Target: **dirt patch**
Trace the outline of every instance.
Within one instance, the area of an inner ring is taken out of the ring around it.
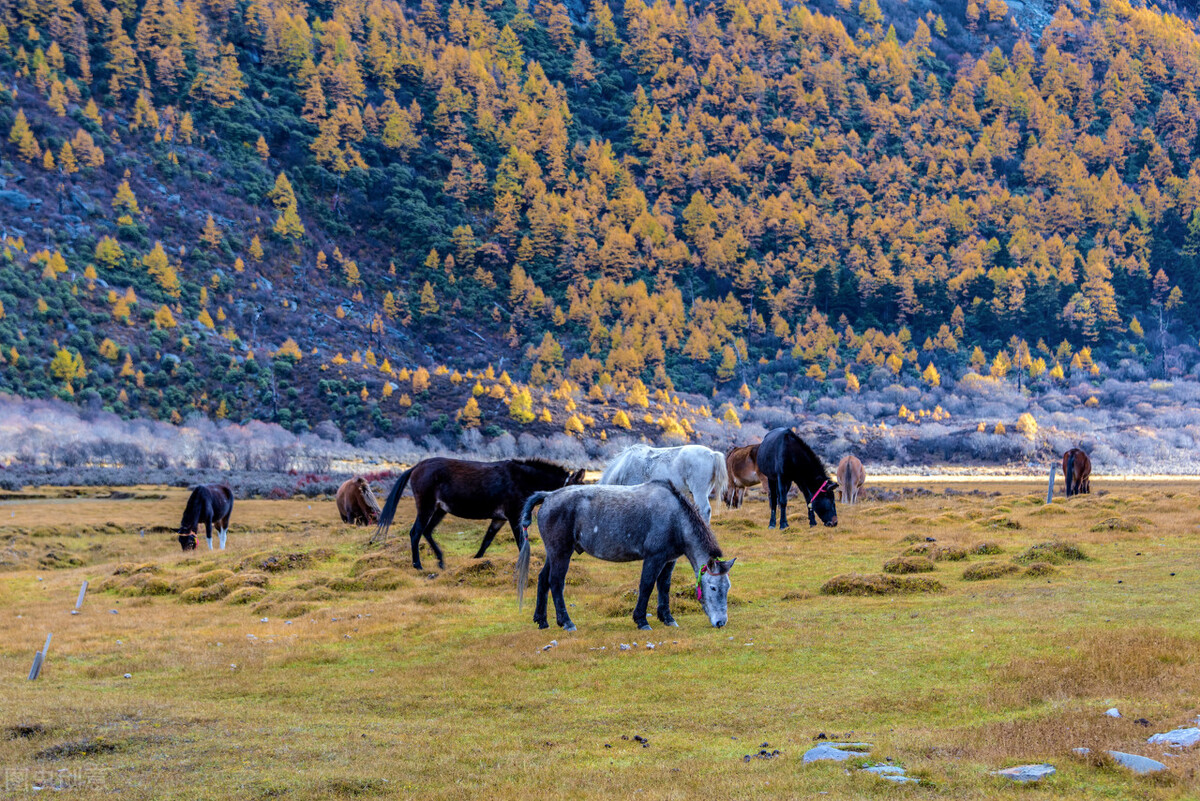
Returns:
[[[862,574],[852,573],[833,577],[822,585],[821,593],[827,595],[873,596],[882,595],[943,592],[946,588],[940,582],[926,577],[910,576],[900,576],[884,574]]]
[[[1005,562],[991,561],[969,566],[962,574],[963,580],[972,581],[993,579],[1020,572],[1020,568],[1014,564]]]
[[[1055,565],[1063,564],[1070,561],[1080,561],[1088,559],[1083,551],[1075,545],[1060,541],[1052,541],[1033,546],[1015,557],[1014,560],[1022,563],[1045,562]]]
[[[918,573],[931,572],[935,570],[935,566],[929,558],[922,556],[899,556],[885,562],[882,569],[885,573],[898,575]]]
[[[5,729],[6,738],[11,740],[24,739],[32,739],[46,733],[46,728],[43,724],[30,722],[28,723],[21,723],[10,726]]]
[[[79,757],[114,753],[121,750],[126,743],[119,741],[106,740],[102,736],[95,737],[61,743],[42,750],[35,754],[33,758],[44,761],[49,761]]]

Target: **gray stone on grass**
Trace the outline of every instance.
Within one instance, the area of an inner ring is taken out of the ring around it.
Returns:
[[[1146,740],[1150,744],[1157,744],[1183,748],[1194,746],[1200,742],[1200,728],[1191,727],[1177,729],[1164,733],[1155,734]]]
[[[899,784],[910,783],[919,783],[919,780],[905,775],[905,769],[899,766],[882,764],[861,769],[865,772],[871,773],[879,777]]]
[[[1031,764],[1011,767],[1003,770],[993,771],[993,774],[1019,782],[1025,782],[1038,781],[1047,776],[1053,775],[1056,771],[1053,766],[1046,764]]]
[[[1114,759],[1117,763],[1137,774],[1142,775],[1156,773],[1166,769],[1166,765],[1156,760],[1143,756],[1116,751],[1107,751],[1108,755]]]
[[[1106,710],[1105,715],[1112,718],[1120,718],[1122,717],[1119,711],[1116,707]]]
[[[844,750],[831,744],[821,744],[807,751],[803,756],[802,760],[805,764],[818,761],[845,761],[854,758],[864,756],[864,752]]]

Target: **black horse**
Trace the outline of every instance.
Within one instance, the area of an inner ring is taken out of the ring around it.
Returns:
[[[490,524],[475,558],[482,558],[504,521],[509,521],[518,547],[524,539],[517,526],[525,501],[536,492],[558,489],[570,484],[582,484],[583,469],[574,472],[552,463],[534,459],[482,462],[437,457],[424,460],[400,475],[388,496],[372,541],[385,539],[405,486],[411,482],[416,505],[416,517],[410,532],[413,568],[422,569],[419,553],[419,540],[424,536],[436,555],[440,569],[445,567],[443,553],[432,537],[433,530],[447,513],[467,519],[491,519]]]
[[[769,527],[775,528],[777,504],[780,511],[780,529],[788,527],[786,512],[788,493],[793,482],[797,484],[806,499],[810,526],[816,526],[816,515],[829,527],[838,525],[834,492],[839,484],[828,477],[826,468],[821,460],[803,440],[788,428],[782,427],[770,431],[760,443],[757,458],[757,468],[768,488],[771,511]]]
[[[196,539],[199,524],[203,523],[206,527],[206,536],[210,550],[213,549],[212,535],[214,522],[218,530],[220,549],[225,550],[229,520],[233,506],[233,492],[228,485],[198,485],[192,492],[185,508],[178,533],[178,539],[183,551],[195,550],[197,546]]]

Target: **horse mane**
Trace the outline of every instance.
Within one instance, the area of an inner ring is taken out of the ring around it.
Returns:
[[[530,468],[551,471],[560,472],[565,476],[569,476],[572,471],[568,468],[563,466],[555,462],[539,458],[523,458],[508,460],[513,464]]]
[[[693,525],[694,530],[700,532],[701,543],[707,552],[709,556],[718,557],[723,555],[710,526],[699,513],[694,504],[675,487],[670,481],[656,480],[648,483],[661,485],[667,488],[679,502]]]
[[[199,522],[200,511],[199,507],[201,498],[206,488],[202,486],[197,486],[192,491],[186,504],[181,521],[180,529],[191,530],[197,526]]]
[[[813,463],[820,469],[821,477],[828,480],[828,469],[824,462],[798,434],[788,429],[788,433],[790,433],[798,444],[800,451],[808,462]]]

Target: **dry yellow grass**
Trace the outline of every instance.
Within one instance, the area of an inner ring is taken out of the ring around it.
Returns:
[[[578,557],[566,595],[580,632],[539,631],[517,607],[509,577],[516,549],[505,533],[481,562],[471,559],[486,525],[447,518],[438,533],[449,560],[446,572],[411,570],[406,537],[384,550],[366,549],[367,531],[341,525],[329,501],[238,501],[226,553],[183,555],[166,527],[177,524],[184,491],[139,487],[139,499],[41,498],[0,504],[0,556],[7,536],[27,564],[0,575],[0,783],[53,776],[82,781],[74,798],[382,798],[569,797],[728,798],[937,796],[951,798],[1009,797],[1017,791],[987,771],[1024,761],[1050,761],[1060,772],[1038,788],[1039,798],[1194,798],[1200,791],[1197,753],[1165,758],[1144,739],[1195,718],[1200,681],[1194,590],[1200,577],[1197,484],[1112,485],[1099,493],[1044,507],[1028,485],[991,482],[983,495],[934,496],[842,508],[839,527],[766,531],[762,498],[714,518],[726,554],[737,557],[728,629],[709,628],[692,599],[687,566],[678,568],[673,603],[682,628],[637,632],[628,617],[639,568]],[[930,536],[929,554],[954,553],[918,577],[940,581],[944,593],[872,597],[822,596],[820,586],[834,575],[870,572]],[[903,788],[832,765],[803,766],[799,759],[819,732],[874,742],[876,758],[893,757],[927,785]],[[987,561],[1006,562],[1047,541],[1074,544],[1089,558],[1061,563],[1052,574],[963,582],[963,569]],[[1169,775],[1151,780],[1070,753],[1077,746],[1144,753],[1169,763]],[[24,676],[47,631],[55,634],[44,676],[32,684]],[[93,582],[82,615],[69,615],[81,579]],[[742,763],[765,740],[783,756]],[[413,513],[408,500],[399,514],[401,535]],[[1125,718],[1103,717],[1114,704]]]

